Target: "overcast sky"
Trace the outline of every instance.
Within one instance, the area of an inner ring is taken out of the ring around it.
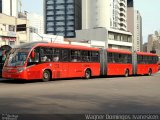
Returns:
[[[160,0],[134,0],[134,6],[137,11],[138,9],[142,17],[143,34],[143,41],[146,42],[147,40],[148,34],[153,34],[155,31],[156,30],[160,31],[160,13],[159,15],[160,9]],[[43,0],[22,0],[22,10],[25,10],[29,12],[33,12],[41,14],[43,14]]]

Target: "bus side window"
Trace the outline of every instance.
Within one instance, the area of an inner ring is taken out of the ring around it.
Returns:
[[[33,50],[30,55],[28,59],[28,66],[33,65],[37,63],[39,63],[39,49],[37,48]],[[34,56],[33,57],[32,52],[34,52]]]
[[[108,63],[113,63],[113,53],[109,52],[108,53]]]
[[[92,51],[91,54],[91,61],[94,62],[99,62],[100,58],[99,56],[99,52],[95,51]]]
[[[71,62],[81,62],[81,51],[77,50],[71,50]]]
[[[138,55],[137,60],[138,58],[138,64],[140,64],[144,61],[141,60],[143,60],[141,55]]]
[[[67,49],[62,49],[62,57],[61,61],[64,62],[68,62],[69,60],[69,50]]]
[[[42,47],[40,49],[40,58],[41,62],[50,62],[53,58],[52,59],[53,55],[53,49],[52,48]]]
[[[61,51],[61,50],[56,48],[54,49],[53,50],[53,56],[52,61],[55,62],[59,62],[60,61]]]
[[[119,63],[119,54],[118,53],[114,53],[114,58],[113,63]]]
[[[90,62],[90,52],[88,51],[82,51],[82,61],[85,62]]]

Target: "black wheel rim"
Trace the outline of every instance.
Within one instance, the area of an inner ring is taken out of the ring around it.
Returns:
[[[50,72],[48,71],[44,71],[43,76],[43,81],[47,82],[48,81],[50,80]]]

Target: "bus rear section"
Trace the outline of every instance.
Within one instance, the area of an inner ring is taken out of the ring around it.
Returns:
[[[158,72],[158,56],[156,54],[150,53],[140,52],[136,52],[136,56],[137,62],[135,65],[135,69],[136,69],[134,74],[141,75],[150,75]],[[135,62],[135,59],[134,60]]]
[[[101,71],[104,71],[100,73],[102,74],[100,75],[105,75],[112,76],[117,75],[115,76],[119,75],[122,75],[128,77],[126,76],[132,75],[132,55],[130,51],[124,50],[109,49],[105,49],[103,53],[103,58],[101,55]],[[106,68],[103,68],[104,67]]]

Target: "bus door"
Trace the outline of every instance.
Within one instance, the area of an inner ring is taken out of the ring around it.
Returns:
[[[61,50],[56,48],[53,48],[53,56],[52,63],[53,61],[52,70],[52,78],[61,78],[61,67],[60,60]]]
[[[108,51],[108,75],[116,75],[118,72],[119,67],[117,63],[119,62],[117,62],[118,58],[117,59],[118,55],[119,54],[113,53],[110,52],[110,54]]]
[[[60,67],[61,71],[60,69],[61,78],[67,78],[68,77],[69,69],[69,62],[70,54],[69,56],[70,50],[68,49],[63,49],[62,48],[61,53],[60,65],[61,69]]]
[[[84,72],[83,71],[83,66],[81,60],[81,51],[77,50],[71,50],[71,58],[70,56],[71,60],[70,59],[71,62],[69,64],[69,76],[72,77],[82,77]]]
[[[39,53],[39,49],[34,49],[31,53],[27,61],[27,73],[28,79],[41,79],[41,75],[42,65],[40,64]]]
[[[53,56],[53,60],[54,64],[53,69],[53,78],[67,78],[68,76],[68,71],[69,73],[68,69],[69,55],[69,50],[67,49],[62,49],[54,48],[53,53],[54,51]]]

